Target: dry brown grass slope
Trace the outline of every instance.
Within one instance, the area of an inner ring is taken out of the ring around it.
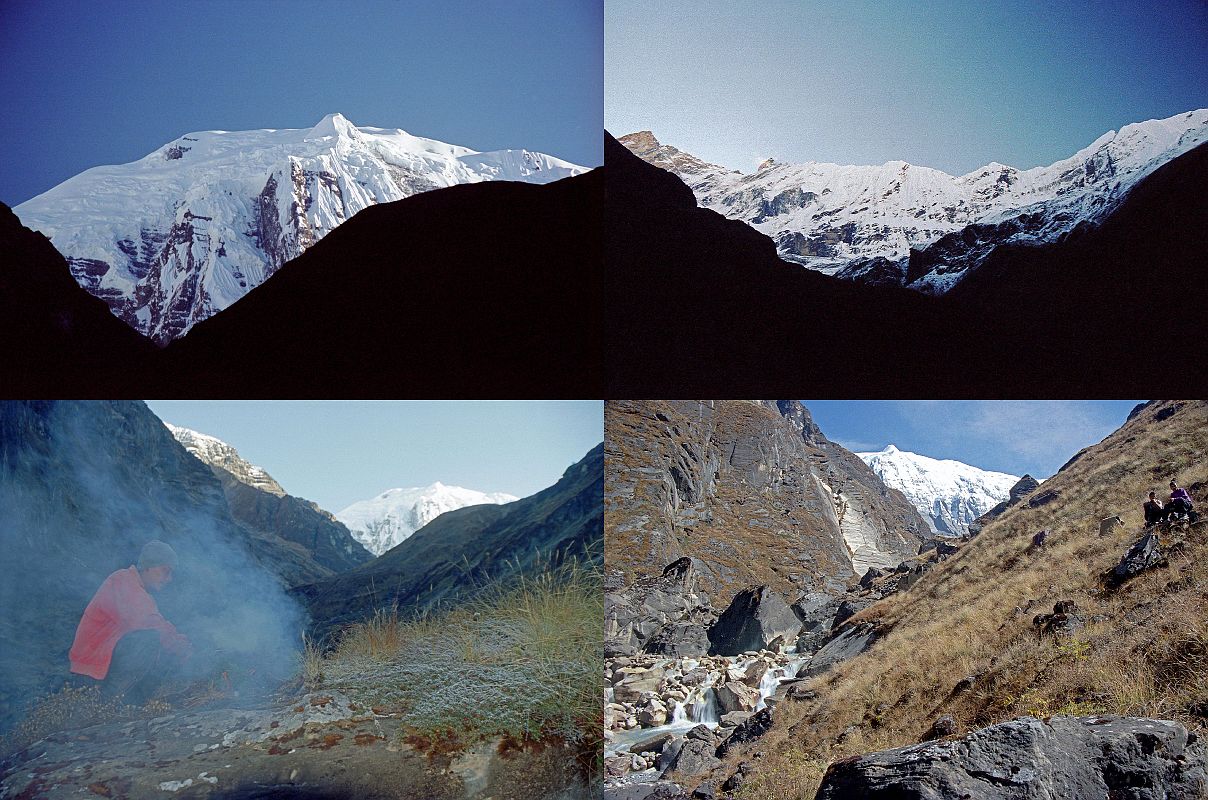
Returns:
[[[815,680],[816,700],[782,705],[772,731],[748,749],[764,751],[756,776],[743,787],[744,798],[812,798],[826,765],[835,758],[918,742],[940,714],[953,714],[961,732],[1023,715],[1112,713],[1169,718],[1201,731],[1208,719],[1208,525],[1162,533],[1170,565],[1146,571],[1114,591],[1101,581],[1140,535],[1143,526],[1142,503],[1150,489],[1164,497],[1172,477],[1203,502],[1208,481],[1208,401],[1162,401],[1150,405],[1104,441],[1082,452],[1034,493],[1057,492],[1055,499],[1033,508],[1024,502],[1006,511],[967,546],[905,593],[889,597],[853,619],[878,621],[886,635],[867,652]],[[1074,600],[1088,625],[1065,638],[1040,637],[1032,619],[1060,600]],[[1099,520],[1119,514],[1125,524],[1100,537]],[[1029,552],[1031,538],[1040,530],[1049,530],[1047,547]],[[751,757],[749,752],[731,755],[730,762]]]

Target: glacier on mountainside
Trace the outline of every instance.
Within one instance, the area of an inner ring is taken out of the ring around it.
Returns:
[[[384,553],[408,538],[419,529],[443,513],[467,506],[485,504],[506,504],[520,498],[503,492],[486,493],[457,486],[447,486],[439,482],[423,487],[399,488],[388,490],[371,499],[356,502],[335,514],[336,519],[343,523],[357,540],[376,556]]]
[[[586,172],[585,168],[545,154],[522,150],[484,152],[412,135],[402,130],[356,126],[340,114],[329,114],[310,129],[270,129],[235,132],[214,130],[185,134],[132,163],[90,169],[13,208],[23,224],[48,236],[67,261],[78,284],[107,302],[115,315],[162,344],[185,334],[192,326],[229,306],[347,219],[370,205],[398,200],[431,189],[491,180],[545,183]]]
[[[1009,497],[1010,490],[1019,480],[1018,476],[984,470],[953,460],[941,460],[903,451],[891,444],[882,451],[856,453],[889,487],[900,490],[936,533],[952,536],[966,535],[970,523]]]

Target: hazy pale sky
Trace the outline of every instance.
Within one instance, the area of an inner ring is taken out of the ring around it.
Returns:
[[[524,147],[588,166],[602,164],[603,0],[340,0],[203,0],[183,3],[166,0],[4,0],[0,5],[0,90],[6,123],[0,127],[0,200],[12,207],[93,166],[132,162],[189,131],[312,127],[329,113],[340,112],[356,125],[393,128],[482,151]]]
[[[1038,478],[1048,478],[1080,449],[1098,443],[1123,425],[1129,413],[1142,400],[1080,401],[857,401],[803,400],[804,404],[827,438],[855,452],[876,452],[891,444],[901,450],[939,459],[953,459],[983,469],[1021,476],[1026,473]]]
[[[1061,0],[998,0],[994,2],[877,0],[669,0],[655,4],[629,0],[608,0],[605,9],[605,126],[614,136],[649,129],[661,140],[713,163],[750,173],[768,156],[786,162],[820,161],[844,164],[880,164],[897,159],[961,175],[993,160],[1023,169],[1059,161],[1123,125],[1208,107],[1208,4],[1200,0]]]
[[[523,498],[554,484],[565,470],[603,440],[603,403],[594,401],[147,401],[147,405],[162,421],[214,436],[235,447],[244,459],[265,469],[291,494],[302,497],[335,514],[357,500],[369,499],[388,489],[441,483],[489,492],[506,492]]]

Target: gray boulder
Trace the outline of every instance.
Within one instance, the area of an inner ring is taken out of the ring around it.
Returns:
[[[795,640],[801,628],[801,621],[781,596],[766,586],[745,588],[735,596],[730,605],[718,618],[709,631],[711,655],[734,655],[753,650],[766,649],[778,639],[787,644]]]
[[[952,800],[967,798],[982,800],[1164,800],[1204,798],[1208,790],[1204,744],[1179,724],[1171,721],[1118,717],[1054,717],[1047,721],[1023,718],[977,730],[960,739],[912,746],[859,756],[834,763],[827,770],[815,800],[844,800],[857,797],[872,800]]]
[[[671,762],[664,777],[682,778],[701,774],[717,767],[721,763],[716,754],[718,739],[707,726],[699,725],[689,731],[685,737],[679,751]]]
[[[878,633],[873,623],[859,623],[843,631],[815,654],[804,670],[804,677],[812,677],[827,671],[836,664],[853,657],[863,652],[877,640]]]
[[[812,592],[804,595],[795,602],[791,608],[801,622],[801,627],[797,640],[797,650],[799,654],[812,653],[824,645],[831,633],[835,618],[842,601],[838,598],[821,592]]]
[[[765,708],[752,715],[741,724],[736,727],[733,732],[717,749],[717,756],[724,759],[732,748],[753,740],[765,734],[772,727],[772,710]]]
[[[1109,583],[1120,584],[1143,571],[1154,567],[1167,565],[1166,559],[1161,549],[1159,539],[1156,533],[1151,532],[1146,534],[1133,545],[1121,561],[1112,571],[1109,575]]]
[[[647,640],[643,647],[646,652],[673,657],[692,657],[704,655],[708,650],[710,645],[707,628],[704,624],[693,622],[674,622],[659,629]]]

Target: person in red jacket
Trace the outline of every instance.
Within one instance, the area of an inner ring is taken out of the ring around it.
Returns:
[[[187,659],[191,653],[190,641],[161,615],[149,592],[157,592],[171,582],[177,562],[176,552],[164,542],[152,540],[143,547],[136,565],[113,572],[102,584],[84,611],[70,652],[71,672],[100,681],[103,692],[108,695],[123,695],[126,703],[139,706],[147,700],[174,665]]]

